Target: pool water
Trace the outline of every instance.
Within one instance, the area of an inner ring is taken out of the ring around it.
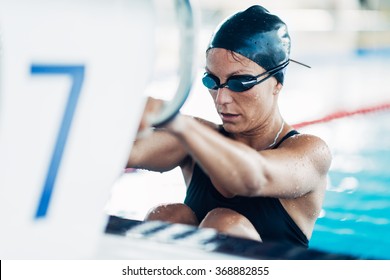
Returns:
[[[321,215],[316,224],[309,247],[339,253],[347,253],[363,258],[390,259],[390,127],[390,112],[385,112],[372,114],[336,121],[332,123],[322,125],[322,130],[333,131],[328,141],[333,154],[333,161],[329,175],[329,184]]]

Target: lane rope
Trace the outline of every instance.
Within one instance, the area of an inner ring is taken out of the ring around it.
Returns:
[[[333,120],[339,119],[356,115],[362,115],[381,111],[390,110],[390,101],[389,103],[385,103],[373,106],[365,107],[353,110],[347,111],[345,110],[332,113],[321,118],[315,119],[314,120],[301,122],[293,125],[294,128],[297,129],[311,125],[316,124],[329,122]]]

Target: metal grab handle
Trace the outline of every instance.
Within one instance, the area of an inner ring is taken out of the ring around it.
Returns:
[[[191,5],[191,0],[175,0],[175,6],[180,28],[180,59],[179,65],[180,81],[175,95],[171,100],[164,103],[163,107],[157,116],[151,116],[151,126],[157,127],[162,126],[173,119],[179,112],[189,95],[195,75],[195,63],[196,41],[196,26],[193,5]]]

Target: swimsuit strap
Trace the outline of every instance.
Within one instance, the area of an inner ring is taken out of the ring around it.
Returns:
[[[291,130],[271,149],[275,149],[277,148],[287,139],[294,135],[298,134],[300,133],[296,130]],[[229,133],[225,131],[222,125],[220,125],[218,131],[225,136],[228,136],[229,134]]]
[[[272,149],[276,149],[277,148],[287,139],[294,135],[299,134],[299,132],[295,130],[292,130],[286,134]]]

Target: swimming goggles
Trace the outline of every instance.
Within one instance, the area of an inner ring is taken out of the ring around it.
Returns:
[[[290,59],[285,62],[267,71],[256,76],[250,75],[234,75],[228,78],[225,84],[220,84],[219,78],[211,73],[205,72],[202,79],[204,86],[211,90],[217,90],[225,87],[235,92],[242,92],[250,89],[256,85],[261,83],[273,76],[282,70],[288,65],[290,61],[300,64],[306,67],[310,68],[310,66],[304,64]],[[267,75],[267,76],[259,80],[259,78],[264,76]]]

